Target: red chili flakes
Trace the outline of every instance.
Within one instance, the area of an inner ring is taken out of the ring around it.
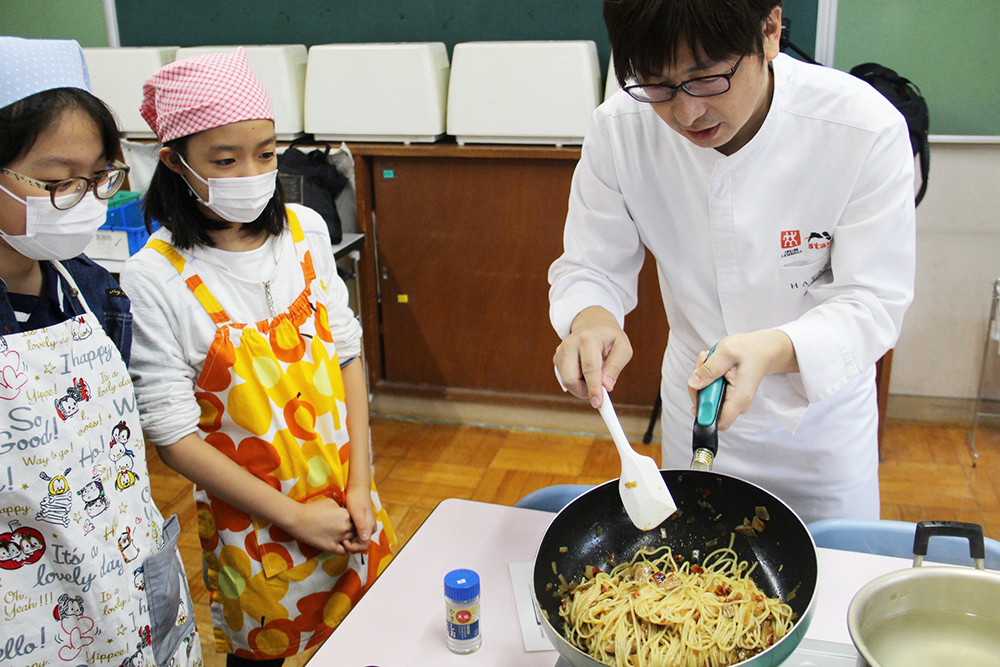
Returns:
[[[695,574],[700,574],[704,572],[704,568],[701,568],[703,567],[697,565],[693,565],[691,568],[691,572]]]

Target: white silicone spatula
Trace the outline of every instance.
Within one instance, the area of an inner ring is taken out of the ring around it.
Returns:
[[[677,507],[655,462],[652,458],[640,455],[631,446],[626,437],[615,412],[607,390],[603,388],[603,401],[599,411],[611,434],[621,459],[621,474],[619,484],[619,491],[626,511],[633,524],[641,530],[646,531],[654,529],[675,512]]]

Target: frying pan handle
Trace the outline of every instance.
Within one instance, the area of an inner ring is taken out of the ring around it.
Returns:
[[[915,567],[920,566],[928,551],[929,541],[932,536],[953,536],[965,538],[969,541],[970,549],[970,556],[975,562],[978,569],[985,569],[985,547],[983,529],[980,524],[951,521],[924,521],[917,524],[915,532],[913,550]]]
[[[696,416],[693,427],[693,437],[692,446],[693,456],[690,468],[695,469],[710,470],[718,449],[718,441],[717,422],[725,397],[727,383],[724,377],[720,377],[698,392]],[[715,345],[709,352],[709,356],[715,351]]]

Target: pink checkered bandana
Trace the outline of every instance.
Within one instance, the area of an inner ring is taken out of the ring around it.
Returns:
[[[247,64],[246,53],[241,46],[231,53],[196,56],[167,64],[144,82],[140,113],[162,143],[209,129],[245,120],[262,119],[274,119],[271,103],[266,90]]]

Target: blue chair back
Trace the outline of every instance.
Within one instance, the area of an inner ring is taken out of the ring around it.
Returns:
[[[817,546],[828,548],[906,558],[912,558],[916,523],[883,520],[826,519],[807,524]],[[975,565],[970,557],[968,540],[956,537],[936,536],[929,541],[928,553],[924,560],[959,565]],[[989,569],[1000,570],[1000,542],[985,537],[986,556],[984,565]]]
[[[516,507],[546,511],[556,513],[560,511],[573,500],[594,487],[587,485],[576,485],[566,484],[564,485],[555,485],[541,488],[526,495],[515,503]]]

